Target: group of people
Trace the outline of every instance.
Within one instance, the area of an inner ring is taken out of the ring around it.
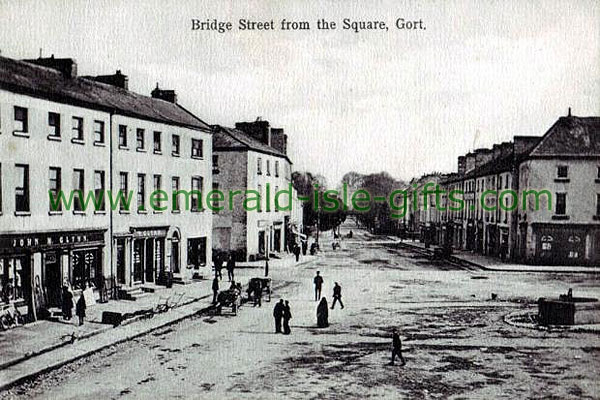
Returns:
[[[282,333],[287,335],[291,333],[291,329],[289,325],[289,322],[292,317],[289,301],[281,299],[275,306],[274,309],[273,314],[275,321],[275,333]],[[283,323],[283,331],[282,328],[282,321]]]
[[[321,299],[317,308],[317,327],[324,328],[329,326],[328,321],[328,305],[326,297],[321,297],[323,283],[324,283],[323,277],[321,276],[320,271],[317,271],[315,276],[313,280],[315,295],[315,301],[318,301],[320,297]],[[333,291],[333,302],[330,308],[333,310],[338,302],[343,310],[344,306],[342,300],[342,289],[338,282],[335,281]]]
[[[72,311],[74,304],[73,300],[74,296],[69,287],[64,284],[62,294],[62,310],[63,320],[70,321],[72,317]],[[76,314],[79,319],[79,326],[83,325],[86,314],[86,310],[87,306],[83,292],[82,292],[75,306]]]
[[[236,265],[234,256],[233,254],[219,253],[221,254],[216,254],[214,258],[215,278],[219,277],[218,278],[222,280],[222,272],[223,264],[226,260],[226,267],[228,274],[228,278],[230,282],[234,281],[235,275],[235,269]]]

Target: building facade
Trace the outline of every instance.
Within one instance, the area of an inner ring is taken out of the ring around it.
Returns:
[[[161,283],[161,277],[174,275],[181,280],[188,279],[211,262],[212,218],[206,211],[167,206],[164,211],[148,208],[153,185],[159,182],[169,196],[175,188],[186,189],[210,187],[212,180],[211,160],[212,144],[211,128],[177,104],[173,92],[156,90],[151,98],[128,91],[126,77],[120,73],[99,77],[78,77],[75,60],[51,58],[21,61],[0,57],[0,282],[3,301],[27,306],[31,314],[60,305],[62,288],[65,284],[76,290],[91,286],[99,295],[106,286],[130,286],[142,283]],[[131,202],[119,205],[117,193],[124,194]],[[163,151],[156,151],[157,139]],[[64,202],[55,201],[62,193]],[[185,203],[184,193],[179,200]]]

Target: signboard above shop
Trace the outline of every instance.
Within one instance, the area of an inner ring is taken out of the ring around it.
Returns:
[[[36,250],[52,248],[65,248],[78,247],[84,245],[104,245],[104,235],[105,231],[101,230],[94,231],[73,231],[47,232],[23,234],[16,234],[0,235],[0,252],[8,252],[18,250]]]

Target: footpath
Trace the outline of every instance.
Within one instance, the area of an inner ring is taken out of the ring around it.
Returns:
[[[50,321],[42,320],[11,329],[0,333],[0,391],[36,377],[41,374],[120,343],[125,342],[208,311],[212,306],[212,278],[183,285],[176,285],[172,288],[159,290],[135,301],[127,300],[112,300],[107,303],[88,306],[86,321],[83,326],[78,326],[76,318],[70,321]],[[235,279],[245,287],[251,277],[264,276],[264,261],[242,263],[236,266]],[[307,264],[316,260],[318,256],[303,256],[297,264],[291,254],[279,259],[272,258],[269,262],[270,271],[282,268],[289,268]],[[138,316],[126,320],[116,326],[102,323],[102,315],[104,311],[127,313]],[[177,300],[177,305],[169,311],[158,313],[147,313],[158,305],[163,303],[167,298]],[[222,288],[228,288],[227,270],[223,269],[223,278],[220,282]]]
[[[596,274],[600,273],[600,266],[550,266],[519,264],[506,262],[497,258],[487,256],[474,253],[468,251],[454,250],[449,260],[467,267],[491,271],[504,272],[531,272],[554,273],[577,273]],[[419,241],[405,240],[400,240],[395,242],[400,246],[413,250],[426,255],[433,256],[434,252],[434,246],[426,248],[424,244]]]

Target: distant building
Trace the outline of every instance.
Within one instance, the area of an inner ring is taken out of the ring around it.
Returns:
[[[206,265],[211,265],[212,215],[200,209],[168,206],[165,211],[155,211],[148,207],[152,190],[190,189],[212,185],[212,138],[209,126],[174,102],[160,98],[158,91],[153,98],[127,91],[127,77],[119,73],[96,78],[77,77],[77,65],[73,59],[42,58],[25,62],[0,57],[0,291],[6,301],[36,306],[29,312],[60,305],[62,285],[67,285],[79,290],[85,286],[92,286],[97,293],[104,287],[115,284],[124,287],[164,282],[169,273],[181,280],[189,279]],[[95,194],[107,191],[132,193],[130,211],[118,206],[113,209],[109,198],[95,206],[74,200],[71,206],[52,209],[48,193],[58,194],[62,190],[67,197],[74,190]]]
[[[291,187],[291,173],[292,163],[287,155],[287,138],[282,129],[270,128],[268,121],[258,120],[254,122],[236,123],[236,129],[217,126],[214,135],[213,147],[214,179],[214,188],[222,191],[227,198],[230,191],[257,190],[261,195],[261,204],[258,210],[248,211],[243,207],[244,195],[237,195],[230,206],[226,203],[224,209],[214,213],[213,234],[213,246],[216,251],[232,252],[238,260],[253,260],[268,257],[270,253],[278,253],[287,250],[290,242],[295,240],[301,229],[302,209],[298,203],[296,191]],[[280,206],[285,207],[292,201],[292,210],[277,210],[274,205],[276,191],[291,189],[292,200],[287,195],[280,196]]]

